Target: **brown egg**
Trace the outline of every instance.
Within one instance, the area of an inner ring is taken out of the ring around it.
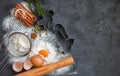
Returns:
[[[44,61],[44,60],[40,55],[36,55],[32,57],[30,58],[32,59],[30,59],[32,63],[35,67],[39,67],[43,65]]]
[[[12,66],[12,67],[15,72],[19,72],[22,71],[23,67],[23,64],[20,62],[14,62]]]
[[[28,60],[24,62],[23,65],[24,69],[27,70],[31,69],[33,65],[32,64],[30,60]]]

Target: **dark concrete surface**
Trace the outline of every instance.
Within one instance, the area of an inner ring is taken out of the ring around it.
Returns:
[[[118,0],[44,0],[44,7],[51,9],[55,12],[54,19],[54,23],[56,24],[58,23],[63,24],[69,36],[69,38],[74,38],[75,40],[74,44],[72,47],[72,55],[79,60],[76,64],[77,67],[76,70],[79,73],[75,75],[70,75],[73,76],[120,76],[120,1]],[[1,25],[2,23],[3,18],[9,14],[9,12],[10,8],[14,7],[14,6],[16,2],[20,2],[22,0],[0,0],[0,21]]]

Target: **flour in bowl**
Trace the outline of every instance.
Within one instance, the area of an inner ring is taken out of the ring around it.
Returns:
[[[15,50],[20,51],[18,52],[22,52],[29,51],[30,47],[30,43],[29,40],[23,35],[17,34],[15,35],[11,38],[11,40],[12,44]]]

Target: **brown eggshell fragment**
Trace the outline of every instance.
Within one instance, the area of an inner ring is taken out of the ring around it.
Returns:
[[[12,67],[15,72],[19,72],[22,71],[23,67],[23,64],[20,62],[14,62],[12,66]]]
[[[23,65],[24,69],[26,70],[30,70],[32,67],[33,66],[30,60],[28,60],[24,62]]]

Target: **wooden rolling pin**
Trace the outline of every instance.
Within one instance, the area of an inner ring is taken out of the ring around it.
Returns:
[[[54,63],[44,65],[41,67],[33,69],[30,70],[16,75],[14,76],[42,76],[47,74],[57,69],[67,66],[71,65],[75,63],[73,57],[71,56],[69,57],[68,57],[64,59]]]

